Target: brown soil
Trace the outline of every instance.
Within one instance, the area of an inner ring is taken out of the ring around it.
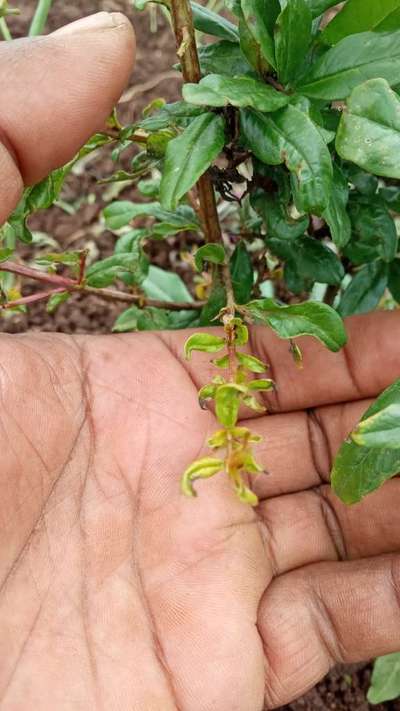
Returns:
[[[53,30],[70,21],[99,10],[123,11],[131,18],[137,33],[138,46],[137,63],[131,82],[136,91],[134,99],[120,107],[120,119],[126,123],[137,119],[143,107],[159,95],[173,101],[179,98],[179,80],[170,76],[163,78],[175,60],[174,43],[169,26],[160,13],[156,14],[158,26],[157,32],[151,32],[151,14],[135,12],[128,0],[55,0],[49,22],[49,29]],[[57,207],[36,215],[30,224],[31,228],[46,233],[56,241],[58,250],[88,247],[102,258],[112,253],[115,237],[101,227],[99,220],[100,212],[104,204],[104,187],[97,185],[97,177],[111,174],[113,165],[110,158],[103,153],[89,162],[81,175],[71,175],[62,196],[65,201],[78,206],[74,214],[69,215]],[[45,330],[69,333],[109,333],[116,317],[124,307],[104,302],[96,297],[85,297],[74,296],[68,304],[61,306],[54,316],[48,315],[42,303],[30,308],[29,314],[7,314],[7,318],[0,321],[0,331],[19,332],[30,330]],[[281,711],[360,711],[377,710],[400,711],[400,701],[372,706],[365,700],[371,673],[371,666],[358,665],[335,669],[316,687],[299,700],[282,708]],[[15,36],[24,36],[33,12],[36,0],[25,0],[19,3],[22,10],[21,16],[9,23]],[[157,252],[152,255],[153,262],[167,268],[179,249],[179,240],[171,239],[167,247],[158,242]],[[39,250],[24,247],[20,253],[28,262]],[[152,89],[148,84],[150,79],[158,83]],[[28,285],[23,293],[30,293]],[[130,197],[127,191],[122,197]]]

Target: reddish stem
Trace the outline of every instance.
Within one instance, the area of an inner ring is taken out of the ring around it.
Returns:
[[[70,289],[76,286],[77,282],[75,280],[55,274],[51,274],[13,262],[8,261],[0,262],[0,272],[3,271],[21,275],[22,276],[33,279],[33,280],[56,285],[65,289]]]
[[[55,294],[64,292],[66,288],[61,287],[49,290],[41,292],[7,302],[7,303],[0,305],[0,309],[11,309],[17,306],[25,305],[47,299]]]

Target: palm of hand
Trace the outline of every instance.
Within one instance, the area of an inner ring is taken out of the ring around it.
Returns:
[[[365,407],[365,401],[328,407],[307,414],[297,408],[312,404],[301,383],[296,392],[296,372],[287,398],[294,410],[253,421],[252,428],[267,436],[257,455],[272,474],[255,482],[262,502],[256,512],[237,501],[222,475],[202,485],[198,500],[186,500],[179,494],[178,479],[186,465],[201,454],[207,434],[215,427],[214,415],[197,410],[194,378],[206,382],[209,365],[205,357],[189,372],[179,359],[184,334],[149,336],[72,339],[32,336],[6,347],[0,384],[4,399],[0,449],[6,453],[1,472],[5,494],[0,511],[3,524],[0,609],[2,650],[0,689],[3,709],[34,709],[112,709],[220,711],[255,711],[279,705],[297,696],[320,678],[334,661],[360,658],[397,648],[399,640],[398,609],[399,557],[388,554],[399,549],[400,531],[392,525],[400,481],[396,479],[356,509],[344,510],[319,477],[329,472],[326,437],[333,450]],[[338,358],[336,387],[337,399],[356,393],[340,357],[327,355],[328,362]],[[290,366],[286,344],[274,344],[277,375]],[[330,400],[317,369],[305,377],[317,379],[315,402]],[[322,349],[311,345],[312,363],[318,361]],[[284,392],[280,407],[287,411]]]

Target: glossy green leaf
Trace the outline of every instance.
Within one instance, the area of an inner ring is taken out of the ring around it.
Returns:
[[[355,264],[362,264],[381,258],[385,261],[390,262],[395,258],[398,246],[398,239],[395,223],[386,205],[377,195],[351,200],[348,207],[352,228],[352,238],[344,250],[344,254]]]
[[[246,247],[245,241],[241,240],[237,245],[230,259],[230,269],[235,300],[237,304],[244,304],[248,302],[251,297],[254,280],[254,271],[251,257]]]
[[[272,253],[284,260],[290,261],[295,268],[298,274],[304,279],[333,285],[340,284],[344,276],[344,269],[341,262],[333,250],[321,242],[312,237],[304,236],[292,241],[283,240],[267,239],[266,243]]]
[[[163,208],[167,210],[175,210],[180,200],[196,182],[200,176],[204,173],[221,151],[225,142],[225,126],[223,118],[212,113],[206,113],[194,119],[181,135],[169,142],[167,149],[160,189],[160,201]]]
[[[348,0],[341,11],[331,21],[322,33],[322,39],[332,46],[345,37],[351,35],[370,30],[377,32],[384,31],[392,31],[400,28],[400,0]]]
[[[232,383],[228,383],[218,387],[215,396],[215,406],[217,418],[220,423],[226,427],[234,427],[237,421],[241,396],[242,396],[245,391],[244,387]]]
[[[336,149],[341,157],[354,163],[364,169],[377,175],[395,178],[400,178],[400,162],[399,158],[400,144],[400,100],[397,94],[391,90],[389,84],[383,79],[372,79],[357,87],[353,92],[347,103],[347,110],[343,112],[336,140]],[[398,37],[398,43],[400,48],[400,31]]]
[[[400,449],[400,380],[397,380],[378,397],[364,415],[356,428],[351,434],[353,440],[357,445],[370,448]]]
[[[230,76],[247,74],[253,72],[252,68],[246,59],[239,45],[228,41],[221,41],[200,47],[198,51],[202,74],[209,74],[213,73],[229,75]],[[192,106],[192,108],[200,111],[199,107]]]
[[[264,373],[268,369],[268,365],[263,362],[259,359],[254,356],[241,352],[237,352],[237,359],[239,364],[251,372],[256,373]]]
[[[322,216],[328,225],[330,229],[332,240],[339,250],[347,244],[351,237],[351,224],[349,215],[347,211],[347,206],[349,194],[349,186],[346,178],[335,164],[334,168],[332,189],[330,201]]]
[[[400,259],[395,259],[389,266],[388,283],[388,287],[393,297],[397,303],[400,303]]]
[[[212,35],[228,41],[234,42],[238,40],[238,29],[234,24],[222,16],[203,6],[195,2],[191,2],[194,25],[196,29],[204,33]]]
[[[193,301],[193,298],[179,275],[162,269],[156,266],[150,265],[147,277],[142,283],[141,288],[148,297],[152,299],[157,299],[165,301]]]
[[[220,244],[205,244],[196,251],[194,259],[196,267],[198,271],[202,271],[204,262],[210,262],[216,264],[223,264],[226,258],[225,248]]]
[[[366,32],[346,37],[322,56],[313,66],[298,88],[299,92],[313,98],[328,100],[338,100],[347,98],[355,87],[367,80],[381,77],[394,86],[399,81],[400,65],[400,30],[392,33],[382,33]]]
[[[290,105],[271,115],[266,115],[251,109],[240,109],[241,130],[245,143],[262,162],[274,165],[285,163],[292,173],[298,206],[302,211],[316,214],[320,214],[328,206],[331,196],[333,168],[330,153],[313,121],[304,113],[294,106]]]
[[[190,336],[187,340],[184,347],[185,357],[189,360],[193,351],[199,351],[211,353],[217,352],[221,350],[226,346],[225,339],[208,333],[197,333]]]
[[[241,7],[245,24],[249,32],[259,47],[263,57],[268,64],[275,68],[275,52],[272,28],[272,22],[276,17],[276,13],[280,4],[275,0],[268,1],[264,0],[241,0]],[[242,23],[240,24],[240,31],[241,37],[243,32]]]
[[[307,231],[309,224],[309,216],[304,216],[295,220],[290,217],[285,206],[280,201],[264,192],[260,192],[252,201],[252,205],[262,217],[266,230],[267,237],[282,240],[294,240],[302,235]]]
[[[338,314],[332,308],[325,304],[311,301],[294,305],[283,305],[270,298],[250,302],[247,307],[256,318],[270,326],[281,338],[290,339],[304,335],[314,336],[328,347],[331,351],[338,351],[346,342],[346,334],[342,320]]]
[[[355,504],[368,494],[373,492],[386,481],[396,475],[400,470],[400,450],[394,449],[360,447],[351,440],[346,440],[340,449],[334,463],[331,478],[332,488],[342,501],[347,504]]]
[[[388,277],[387,265],[381,261],[377,261],[366,265],[359,270],[353,278],[345,290],[340,300],[338,308],[338,312],[344,317],[356,314],[366,313],[376,308],[384,292],[387,285]]]
[[[375,660],[371,681],[371,685],[367,695],[368,702],[371,704],[379,704],[400,698],[400,652],[398,652],[380,657]]]
[[[231,105],[237,107],[244,107],[249,106],[267,112],[276,111],[289,103],[289,97],[267,84],[248,76],[239,76],[229,77],[218,74],[209,74],[197,84],[185,84],[183,88],[183,97],[189,103],[200,105],[220,107]]]
[[[275,45],[276,67],[280,81],[284,84],[292,82],[298,74],[302,66],[302,62],[308,51],[311,41],[312,17],[310,9],[305,0],[290,0],[284,7],[277,19],[274,33],[275,41]]]
[[[192,463],[186,470],[183,475],[181,481],[181,491],[187,496],[193,497],[197,495],[193,487],[192,482],[198,479],[204,479],[212,477],[224,468],[224,464],[223,460],[213,458],[209,457],[205,457]]]
[[[100,288],[109,286],[117,279],[126,279],[126,283],[132,284],[142,284],[148,272],[149,264],[147,257],[142,252],[140,245],[136,244],[136,249],[128,253],[119,253],[99,261],[90,266],[86,273],[86,283],[90,286]]]

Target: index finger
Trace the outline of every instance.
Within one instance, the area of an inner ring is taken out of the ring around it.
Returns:
[[[307,336],[296,339],[303,352],[304,365],[302,370],[298,369],[293,361],[288,341],[280,339],[266,326],[257,326],[250,329],[250,339],[246,350],[270,364],[270,374],[277,386],[276,393],[266,395],[266,404],[269,411],[285,412],[323,405],[375,397],[400,376],[400,313],[396,311],[383,311],[365,315],[350,317],[345,321],[348,338],[347,345],[337,353],[330,352],[318,341]],[[211,361],[214,356],[196,352],[189,363],[183,359],[183,344],[192,331],[187,332],[163,333],[161,337],[181,360],[198,388],[208,382],[215,374],[215,368]],[[254,417],[254,413],[249,410],[249,416]],[[217,334],[219,329],[213,329]]]

